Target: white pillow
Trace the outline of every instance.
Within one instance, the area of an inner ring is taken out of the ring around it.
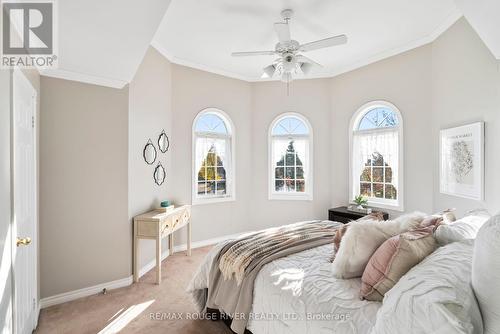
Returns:
[[[478,232],[481,226],[491,217],[483,211],[476,211],[471,213],[460,219],[448,224],[442,224],[438,226],[434,233],[436,239],[440,245],[445,245],[452,242],[461,241],[469,239],[475,239]]]
[[[480,334],[484,331],[481,314],[470,283],[472,266],[473,240],[449,244],[438,249],[404,275],[393,288],[386,293],[382,305],[377,314],[376,322],[370,334],[430,333],[437,334],[459,333],[464,334]]]
[[[347,229],[341,240],[340,246],[336,254],[332,266],[332,272],[335,277],[340,278],[348,278],[361,277],[366,266],[369,260],[378,247],[386,240],[395,235],[402,233],[419,226],[421,221],[427,216],[419,211],[411,214],[405,215],[391,221],[379,221],[375,220],[355,221],[351,222],[347,225]]]
[[[485,330],[485,334],[496,334],[500,333],[500,215],[496,215],[483,225],[478,234],[475,241],[472,269],[472,286],[479,304],[483,318]]]

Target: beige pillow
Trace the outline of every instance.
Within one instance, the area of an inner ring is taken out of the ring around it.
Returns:
[[[400,278],[437,248],[437,243],[433,235],[433,225],[427,227],[418,229],[400,234],[387,240],[378,248],[369,261],[364,271],[362,278],[361,297],[367,300],[376,301],[382,301],[385,294],[388,291],[398,282]]]
[[[338,251],[339,250],[342,239],[344,236],[350,223],[346,223],[348,224],[345,224],[337,230],[335,236],[333,240],[334,247],[334,251],[333,255],[331,259],[331,262],[333,262]],[[369,214],[356,220],[357,222],[364,221],[383,221],[384,219],[383,214],[380,212],[375,212],[370,214]]]
[[[332,274],[338,278],[348,278],[361,277],[368,261],[380,245],[386,240],[391,237],[418,227],[426,215],[422,213],[417,212],[402,216],[390,221],[355,221],[349,223],[346,230],[341,233],[344,233],[332,264]]]

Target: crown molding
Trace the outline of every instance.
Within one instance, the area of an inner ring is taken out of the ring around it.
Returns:
[[[443,23],[438,26],[429,34],[411,42],[384,52],[378,53],[366,58],[359,60],[349,65],[344,66],[327,73],[296,78],[295,80],[329,78],[337,76],[385,59],[408,51],[433,42],[452,25],[464,15],[457,9],[454,9]],[[151,46],[153,47],[172,63],[220,75],[227,77],[249,82],[279,81],[279,79],[264,78],[247,76],[207,65],[197,63],[184,59],[175,56],[169,52],[157,41],[153,39]]]
[[[219,75],[240,80],[252,82],[253,81],[259,81],[255,78],[250,78],[246,76],[229,71],[207,65],[203,64],[196,63],[191,61],[176,57],[165,49],[159,42],[153,40],[150,45],[154,48],[168,60],[172,63],[179,65],[184,66]]]
[[[108,87],[117,89],[121,89],[129,83],[123,80],[113,79],[102,77],[85,74],[61,69],[45,69],[40,71],[40,74],[43,76],[61,79],[80,82],[95,85]]]
[[[322,77],[334,77],[354,70],[368,65],[403,53],[433,42],[457,21],[463,16],[458,10],[453,10],[444,22],[437,27],[428,35],[424,37],[390,50],[373,55],[363,60],[360,60],[350,65],[345,66],[335,70]]]

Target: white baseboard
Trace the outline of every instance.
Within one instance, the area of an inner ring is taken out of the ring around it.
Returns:
[[[101,293],[104,288],[108,290],[116,289],[130,285],[133,283],[133,276],[131,275],[128,277],[109,282],[103,283],[93,286],[59,294],[41,299],[39,304],[41,309],[67,302],[84,297]],[[246,232],[234,234],[195,242],[192,243],[192,248],[198,248],[216,244],[222,241],[240,236]],[[140,269],[139,274],[139,278],[151,270],[155,268],[156,264],[155,258]],[[183,251],[187,250],[187,244],[183,244],[174,247],[174,252]],[[162,255],[162,261],[170,255],[167,249]]]
[[[142,267],[140,268],[139,273],[139,278],[146,274],[148,272],[156,267],[156,259],[154,259],[152,260]],[[162,253],[161,257],[161,261],[165,260],[169,255],[169,253],[168,248],[166,251]],[[174,247],[174,252],[176,251]]]
[[[130,276],[125,278],[109,282],[104,283],[89,287],[55,295],[50,297],[42,298],[40,301],[40,306],[42,309],[51,306],[74,300],[80,298],[100,293],[105,288],[108,290],[124,287],[132,284],[132,276]]]

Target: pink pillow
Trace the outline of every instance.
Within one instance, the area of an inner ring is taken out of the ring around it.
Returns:
[[[400,278],[437,248],[437,244],[432,232],[435,226],[431,225],[424,228],[420,228],[394,236],[384,242],[375,252],[370,259],[362,275],[361,298],[373,301],[382,301],[385,294],[388,291],[398,282]]]

